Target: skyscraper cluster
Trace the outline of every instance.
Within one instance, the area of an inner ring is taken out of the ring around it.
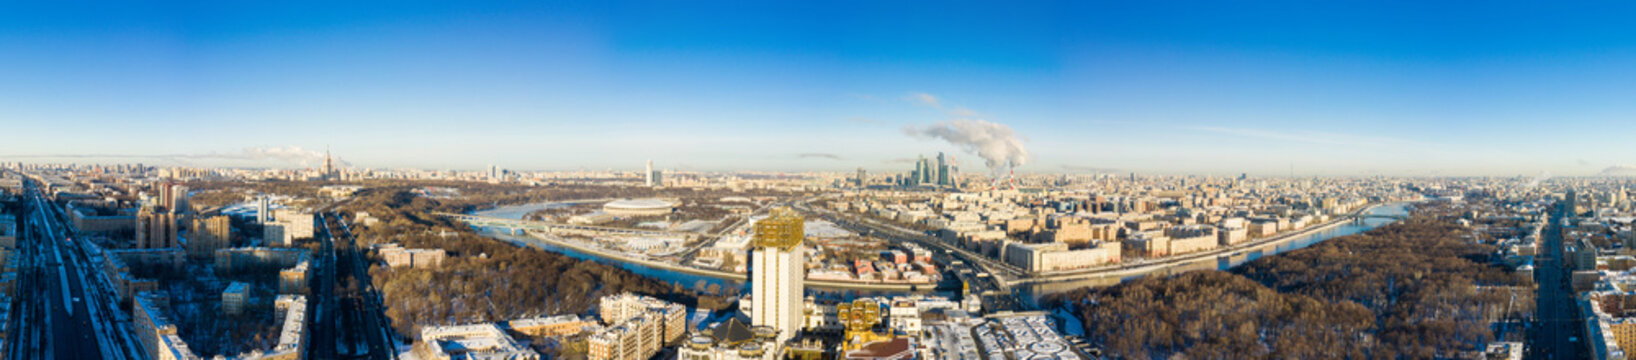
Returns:
[[[934,162],[921,155],[916,162],[916,168],[907,176],[900,179],[898,185],[906,187],[921,186],[955,187],[958,179],[958,165],[950,162],[951,158],[946,157],[944,153],[939,152]]]

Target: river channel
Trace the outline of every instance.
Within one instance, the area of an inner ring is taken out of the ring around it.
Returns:
[[[1112,285],[1132,278],[1154,274],[1167,274],[1194,270],[1211,269],[1225,270],[1262,257],[1302,248],[1333,238],[1360,233],[1396,221],[1390,218],[1366,217],[1359,220],[1346,222],[1324,230],[1302,235],[1297,238],[1249,250],[1238,251],[1227,257],[1212,257],[1189,263],[1177,265],[1139,275],[1078,278],[1073,280],[1030,285],[1023,288],[1014,289],[1019,297],[1029,303],[1035,303],[1041,296],[1089,286],[1099,287]],[[701,275],[689,274],[618,261],[548,243],[525,235],[513,235],[507,232],[484,230],[482,234],[520,246],[529,246],[560,253],[576,258],[612,264],[641,275],[655,278],[662,281],[680,284],[686,287],[693,287],[701,281],[727,288],[744,287],[742,282]],[[536,210],[569,206],[577,202],[546,202],[504,206],[470,213],[474,215],[502,218],[520,219],[527,214]],[[1373,215],[1407,215],[1407,203],[1392,203],[1374,207],[1365,213]],[[870,296],[904,294],[908,292],[873,291],[847,291],[846,294]],[[829,295],[836,295],[835,291],[809,289],[809,293],[821,291]]]

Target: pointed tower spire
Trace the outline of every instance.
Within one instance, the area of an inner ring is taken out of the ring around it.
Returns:
[[[326,179],[332,179],[335,174],[334,170],[329,146],[327,144],[325,153],[324,164],[323,177]]]

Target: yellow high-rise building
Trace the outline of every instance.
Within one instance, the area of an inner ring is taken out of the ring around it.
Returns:
[[[777,331],[777,341],[781,343],[793,337],[801,328],[804,318],[804,302],[805,252],[801,245],[804,235],[804,219],[796,212],[788,208],[772,209],[770,216],[755,223],[752,244],[753,249],[751,274],[752,294],[751,320],[753,325],[771,327]]]

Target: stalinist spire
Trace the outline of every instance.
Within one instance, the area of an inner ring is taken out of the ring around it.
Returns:
[[[335,174],[332,162],[329,146],[326,145],[326,149],[324,163],[323,177],[327,179],[333,178]]]

